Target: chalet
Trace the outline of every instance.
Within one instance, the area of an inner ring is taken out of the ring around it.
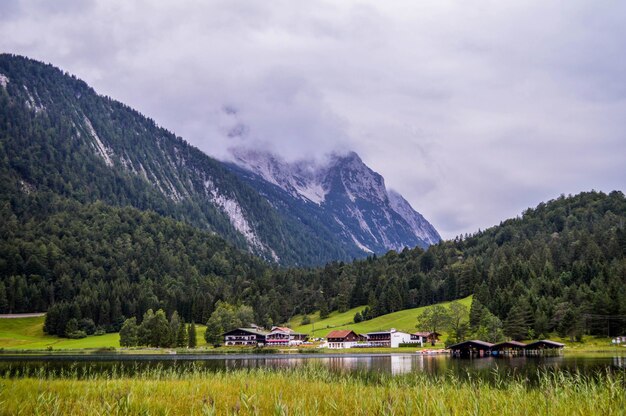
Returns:
[[[355,346],[362,338],[352,330],[335,330],[328,333],[327,338],[328,348],[333,349],[351,348]]]
[[[412,338],[411,334],[410,334],[392,329],[388,331],[373,332],[366,334],[367,336],[369,346],[374,347],[383,347],[398,348],[400,344],[409,343],[418,343],[419,341]]]
[[[307,338],[307,334],[298,333],[294,331],[290,328],[284,327],[278,327],[274,326],[266,337],[266,345],[286,346],[301,345]]]
[[[411,338],[412,342],[416,342],[421,344],[428,343],[434,346],[439,340],[440,333],[436,332],[417,332],[412,334],[411,333]]]
[[[237,328],[223,334],[224,338],[224,345],[229,346],[263,346],[266,342],[266,337],[270,333],[256,326],[249,328]]]

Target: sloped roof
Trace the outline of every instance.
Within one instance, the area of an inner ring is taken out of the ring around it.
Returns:
[[[441,335],[440,333],[436,332],[416,332],[411,335],[415,335],[424,337],[428,337],[432,335],[438,336]]]
[[[501,349],[514,347],[512,348],[525,348],[526,344],[516,341],[505,341],[496,344],[492,346],[492,349],[497,349],[495,350]]]
[[[250,333],[255,335],[266,336],[270,333],[267,331],[256,328],[236,328],[222,334],[223,335],[227,335],[233,332],[238,330]]]
[[[354,333],[355,336],[359,336],[354,331],[350,330],[333,330],[326,336],[327,340],[329,338],[346,338],[350,333]]]
[[[447,348],[452,349],[458,349],[475,347],[490,348],[494,346],[494,344],[480,340],[470,340],[452,345]]]
[[[525,347],[526,349],[530,349],[545,348],[545,347],[550,348],[562,348],[566,345],[561,343],[549,340],[539,340],[526,345]]]
[[[287,333],[293,333],[294,331],[290,328],[286,327],[282,327],[274,326],[271,330],[272,332],[277,331],[279,331]]]

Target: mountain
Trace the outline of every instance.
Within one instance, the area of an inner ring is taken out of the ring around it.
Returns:
[[[366,166],[357,154],[353,152],[343,155],[332,154],[329,161],[321,164],[308,160],[288,163],[272,153],[239,148],[232,150],[234,161],[233,171],[264,195],[270,203],[286,215],[290,213],[306,221],[312,228],[327,231],[328,238],[332,238],[347,246],[352,245],[367,253],[383,253],[389,250],[401,250],[406,247],[427,247],[442,240],[434,227],[412,208],[408,202],[396,192],[387,190],[383,177]]]
[[[110,98],[99,95],[84,82],[52,66],[22,57],[2,53],[0,60],[0,166],[1,185],[4,198],[30,192],[49,192],[84,203],[102,201],[113,206],[130,206],[143,210],[150,210],[217,234],[235,246],[282,265],[318,265],[333,260],[349,260],[366,255],[370,250],[377,252],[425,243],[408,232],[400,232],[399,227],[411,228],[397,215],[389,213],[391,221],[381,222],[381,228],[393,223],[398,230],[390,233],[386,244],[376,225],[369,221],[374,233],[370,238],[353,226],[339,227],[325,224],[328,219],[325,212],[303,206],[294,212],[284,207],[290,200],[278,193],[275,200],[254,187],[251,182],[221,162],[212,158],[129,107]],[[315,199],[315,189],[309,189],[310,197]],[[309,180],[304,169],[302,180]],[[354,239],[345,237],[354,232]],[[346,220],[345,216],[337,215],[340,220]],[[331,191],[330,197],[340,195]]]

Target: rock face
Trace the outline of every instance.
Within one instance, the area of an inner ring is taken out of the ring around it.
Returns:
[[[366,166],[357,154],[353,152],[343,155],[332,155],[327,163],[322,165],[307,161],[288,163],[268,152],[234,149],[233,154],[236,166],[232,169],[265,196],[272,205],[293,213],[314,227],[327,229],[338,237],[344,245],[352,245],[366,253],[377,253],[417,246],[425,247],[440,241],[440,236],[434,228],[422,215],[415,211],[401,195],[393,191],[388,191],[383,177]],[[319,224],[312,224],[312,219],[318,220]]]

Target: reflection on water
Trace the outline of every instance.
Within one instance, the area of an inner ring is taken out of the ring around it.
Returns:
[[[113,372],[131,375],[147,369],[160,368],[174,368],[181,371],[193,368],[212,371],[230,371],[238,369],[266,368],[280,370],[287,370],[309,365],[323,366],[335,372],[350,373],[370,373],[394,375],[421,373],[431,375],[452,374],[462,378],[468,377],[490,379],[498,375],[518,375],[530,380],[536,379],[538,371],[575,371],[591,375],[600,371],[607,371],[621,372],[626,371],[626,355],[610,355],[595,357],[558,356],[550,357],[515,357],[499,358],[495,357],[468,359],[451,358],[445,355],[435,356],[427,356],[414,354],[360,354],[350,355],[314,354],[300,354],[295,356],[277,355],[268,356],[250,355],[239,355],[223,356],[195,354],[190,355],[155,356],[151,355],[97,355],[63,356],[58,355],[44,356],[16,356],[0,355],[0,374],[11,376],[25,373],[35,374],[57,373],[71,371],[84,375]]]

